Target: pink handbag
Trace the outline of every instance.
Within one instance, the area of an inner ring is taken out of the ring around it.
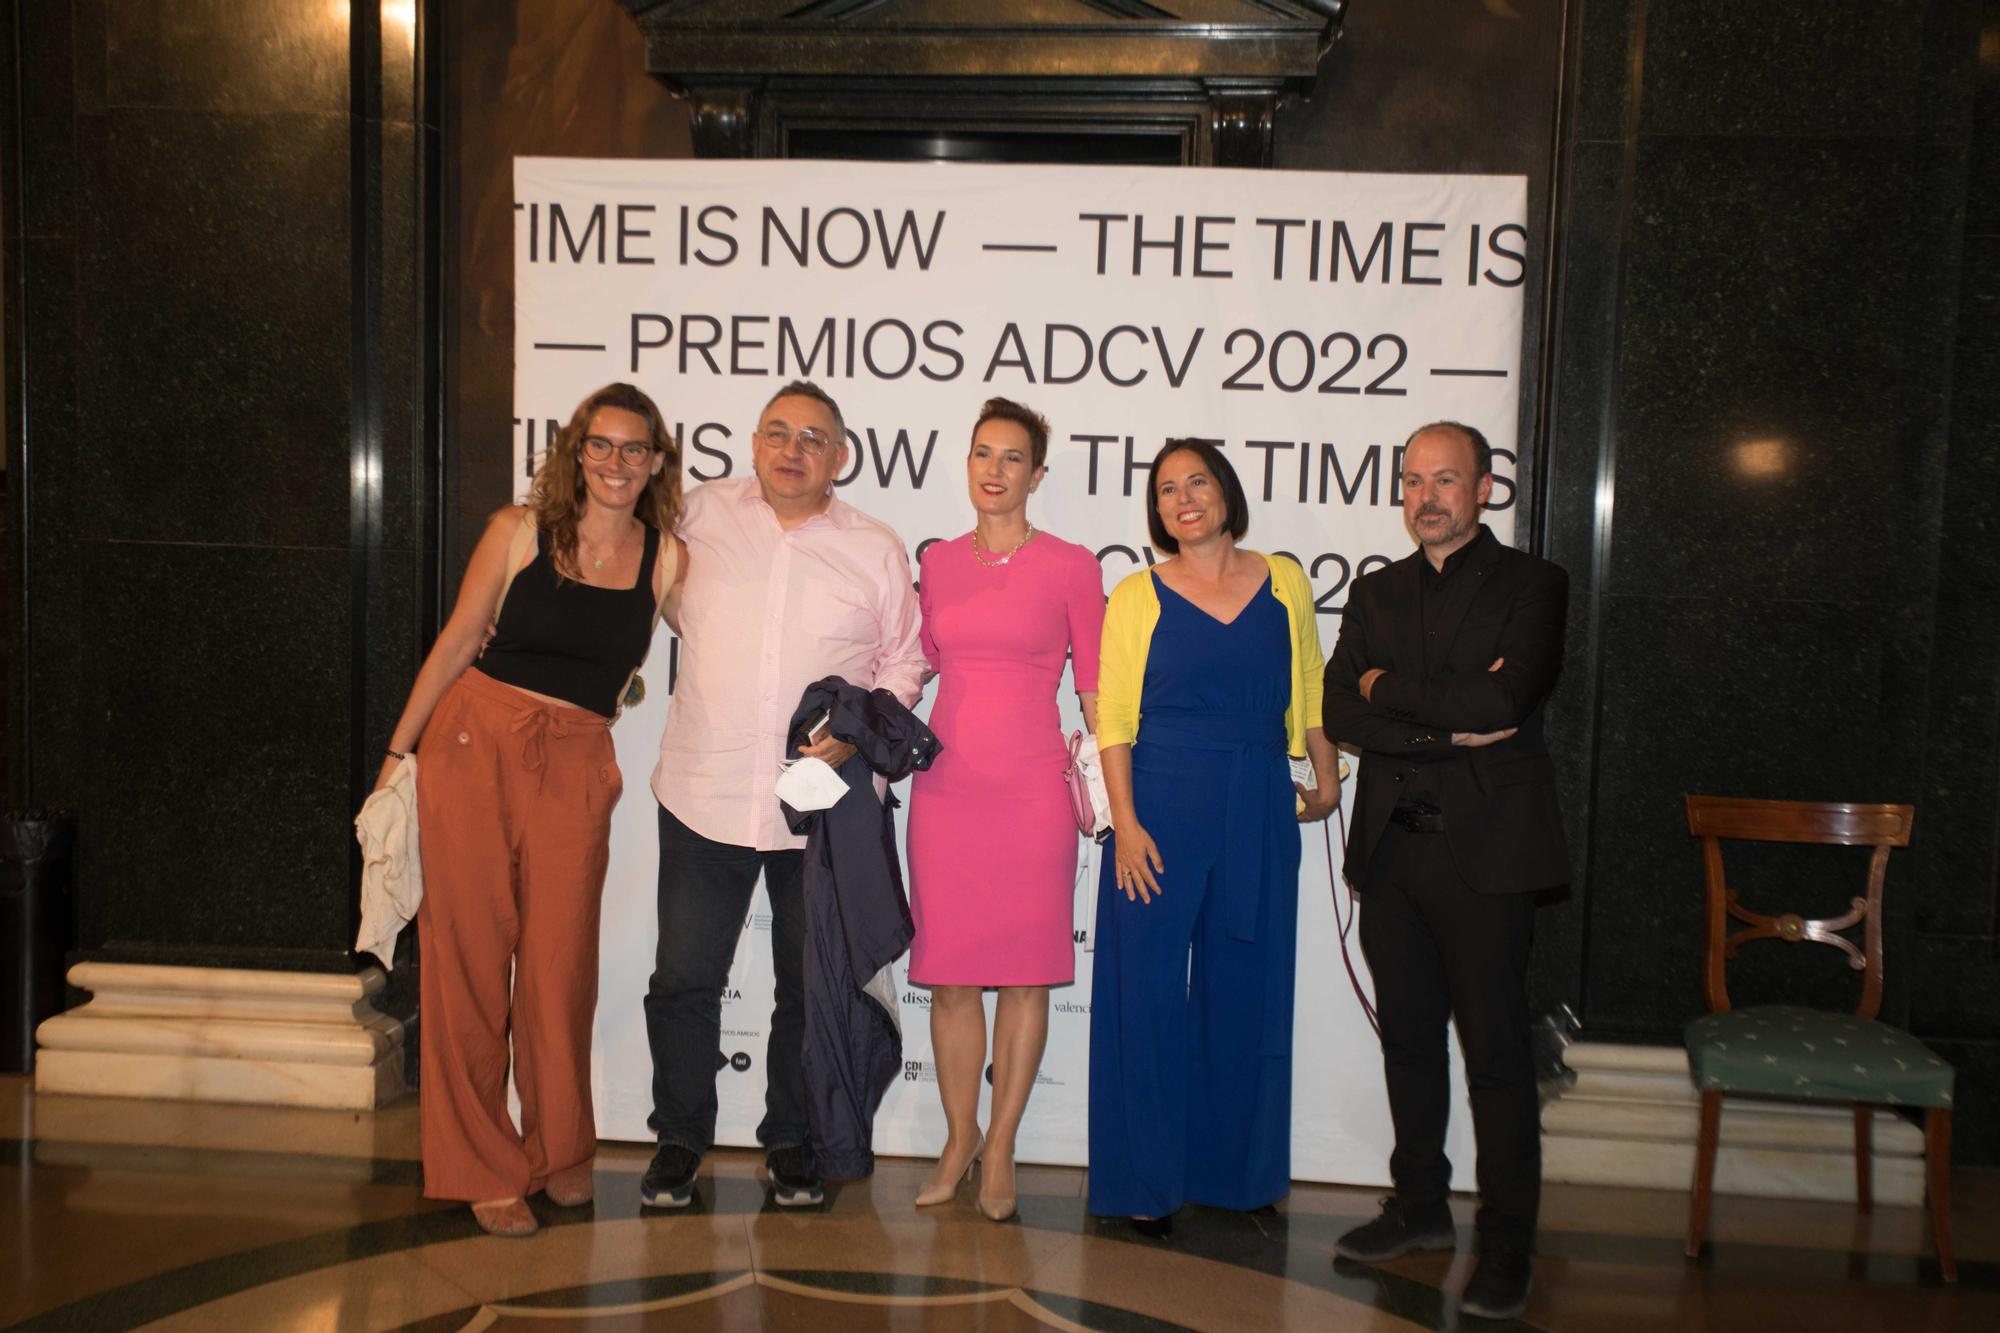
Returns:
[[[1085,837],[1095,837],[1103,822],[1096,807],[1086,769],[1087,761],[1081,751],[1086,734],[1078,729],[1068,737],[1068,764],[1063,773],[1063,779],[1067,787],[1073,819],[1080,834]]]

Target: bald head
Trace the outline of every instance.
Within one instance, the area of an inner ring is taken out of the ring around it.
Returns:
[[[1490,475],[1492,471],[1492,449],[1483,434],[1475,428],[1455,421],[1438,421],[1419,427],[1406,441],[1405,450],[1421,436],[1438,433],[1458,442],[1471,451],[1470,474],[1474,476]]]
[[[1404,448],[1401,478],[1402,499],[1407,525],[1435,566],[1476,536],[1482,508],[1491,494],[1491,448],[1476,429],[1451,422],[1437,422],[1420,428],[1410,436]]]

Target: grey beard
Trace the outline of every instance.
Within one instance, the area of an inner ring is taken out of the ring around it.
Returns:
[[[1448,545],[1468,533],[1476,520],[1472,519],[1457,523],[1452,522],[1449,514],[1434,514],[1428,515],[1420,513],[1417,518],[1434,517],[1444,518],[1446,525],[1442,532],[1433,537],[1425,537],[1421,528],[1417,529],[1420,546]]]

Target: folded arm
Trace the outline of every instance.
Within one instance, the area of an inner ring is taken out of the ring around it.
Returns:
[[[1362,697],[1358,682],[1376,654],[1371,650],[1372,621],[1362,598],[1351,597],[1342,619],[1334,651],[1327,661],[1324,678],[1322,717],[1326,737],[1374,753],[1411,759],[1445,758],[1454,753],[1448,733],[1387,716],[1381,708]]]
[[[1373,681],[1366,705],[1390,720],[1445,732],[1490,733],[1518,726],[1552,690],[1560,668],[1566,620],[1567,575],[1549,565],[1512,605],[1495,650],[1499,667],[1460,675],[1387,670]]]

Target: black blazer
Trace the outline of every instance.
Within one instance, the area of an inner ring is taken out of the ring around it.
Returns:
[[[1484,527],[1448,585],[1431,671],[1425,672],[1420,583],[1422,550],[1354,582],[1325,675],[1323,719],[1326,736],[1363,751],[1343,873],[1351,885],[1361,889],[1368,862],[1414,765],[1421,765],[1445,818],[1445,833],[1457,867],[1469,884],[1483,892],[1531,891],[1569,883],[1570,871],[1543,724],[1544,701],[1555,684],[1562,656],[1567,608],[1567,575],[1558,565],[1503,545]],[[1490,732],[1516,726],[1517,735],[1482,748],[1451,745],[1452,732]],[[1362,673],[1377,667],[1385,669],[1365,702],[1357,689]],[[1498,672],[1487,671],[1496,657],[1506,659]]]

